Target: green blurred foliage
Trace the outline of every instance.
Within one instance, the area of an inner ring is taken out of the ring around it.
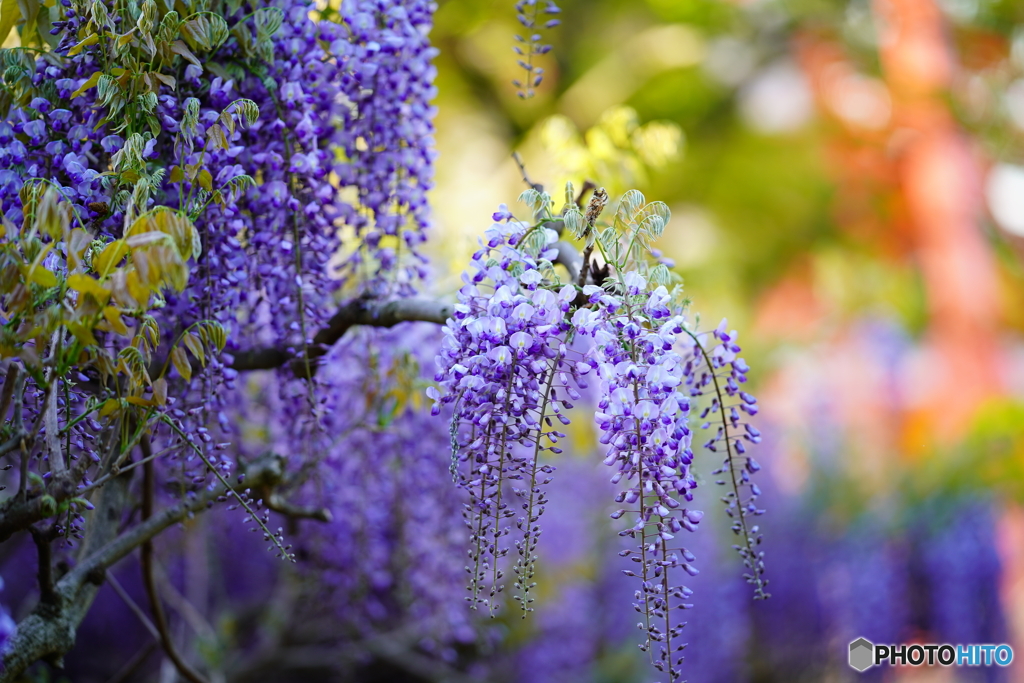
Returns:
[[[601,112],[582,114],[572,108],[573,97],[592,99],[610,91],[626,95],[620,101],[636,110],[641,124],[661,120],[679,125],[687,139],[684,157],[646,174],[627,167],[624,172],[644,193],[673,205],[697,205],[708,212],[719,235],[714,253],[699,264],[688,258],[680,273],[698,288],[718,289],[715,280],[721,276],[729,282],[725,298],[745,300],[778,277],[802,250],[829,239],[835,229],[830,220],[831,182],[820,155],[821,135],[814,123],[793,135],[767,136],[751,131],[736,115],[737,88],[715,81],[703,64],[708,41],[728,32],[751,33],[737,7],[717,0],[648,0],[647,4],[621,0],[563,1],[563,25],[550,35],[555,50],[541,62],[548,72],[535,100],[520,102],[508,82],[515,76],[511,36],[516,29],[511,3],[503,14],[501,4],[479,0],[451,0],[441,3],[434,38],[443,51],[439,59],[441,128],[450,110],[476,110],[488,118],[511,150],[542,130],[552,115],[564,115],[584,132],[599,121]],[[659,28],[682,26],[693,35],[693,63],[677,67],[672,62],[687,59],[678,43],[650,47],[652,54],[637,54],[637,36],[675,38],[677,34],[652,32]],[[621,56],[633,81],[624,84],[611,63]],[[611,186],[616,184],[609,171],[594,181]],[[594,82],[593,92],[578,93],[579,87]],[[540,178],[555,188],[563,178]],[[771,45],[766,59],[779,50]],[[603,83],[602,68],[609,78]]]

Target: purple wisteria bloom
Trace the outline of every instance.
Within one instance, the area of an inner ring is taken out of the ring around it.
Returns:
[[[724,497],[726,512],[732,521],[731,529],[742,541],[736,548],[748,571],[744,576],[754,588],[756,600],[770,597],[765,591],[763,552],[756,549],[762,539],[759,527],[750,523],[750,518],[760,517],[765,511],[756,504],[761,491],[752,478],[762,467],[748,452],[748,445],[761,443],[761,432],[745,418],[755,416],[759,411],[756,398],[740,387],[747,382],[749,367],[744,359],[738,356],[742,348],[736,343],[737,331],[727,331],[727,321],[723,319],[710,335],[687,332],[684,373],[686,387],[691,397],[710,396],[711,401],[700,414],[702,428],[715,434],[702,445],[709,451],[724,454],[723,465],[713,475],[729,475],[715,483],[729,488]]]
[[[344,160],[332,165],[341,183],[358,189],[358,202],[344,209],[345,222],[353,227],[361,245],[351,249],[342,269],[346,273],[371,273],[363,286],[371,291],[403,295],[411,293],[425,274],[423,258],[417,253],[427,236],[431,218],[426,195],[433,185],[434,141],[433,125],[436,69],[431,62],[438,52],[427,39],[436,3],[423,0],[345,0],[341,5],[341,17],[346,34],[331,38],[330,48],[341,69],[340,92],[352,106],[341,111],[342,122],[332,141],[344,154]],[[381,255],[387,250],[403,254],[400,260]]]
[[[637,540],[638,547],[620,552],[637,566],[623,572],[641,579],[634,606],[644,620],[638,625],[648,636],[640,648],[646,651],[659,643],[655,666],[674,681],[679,678],[681,624],[672,619],[672,610],[688,608],[692,590],[677,582],[678,569],[696,576],[695,556],[675,539],[682,530],[695,531],[704,513],[684,506],[680,501],[691,501],[696,483],[689,470],[694,457],[690,448],[691,434],[688,422],[691,401],[683,386],[684,360],[675,347],[676,340],[684,331],[685,320],[679,310],[672,311],[670,293],[662,286],[646,292],[646,279],[635,271],[623,275],[624,295],[614,295],[594,284],[583,288],[594,308],[578,310],[572,320],[578,333],[594,338],[594,346],[579,366],[581,372],[596,370],[601,382],[601,396],[595,416],[606,451],[605,464],[617,469],[611,480],[622,487],[615,500],[626,506],[611,515],[616,519],[630,513],[635,516],[633,525],[619,534]]]
[[[445,403],[453,404],[453,471],[461,488],[469,494],[464,517],[471,531],[469,602],[475,606],[480,602],[493,611],[497,594],[503,590],[501,561],[508,553],[513,520],[518,531],[515,585],[523,610],[531,610],[535,552],[540,529],[537,523],[547,501],[543,486],[549,482],[553,466],[540,462],[544,452],[561,453],[556,443],[566,435],[557,428],[568,423],[565,412],[579,395],[573,385],[574,366],[567,361],[568,312],[577,292],[571,284],[556,289],[543,287],[536,259],[517,247],[526,229],[520,223],[493,224],[464,275],[454,316],[447,323],[441,354],[437,357],[439,390],[432,388],[427,393],[436,400],[435,413]],[[549,229],[549,244],[558,237]]]

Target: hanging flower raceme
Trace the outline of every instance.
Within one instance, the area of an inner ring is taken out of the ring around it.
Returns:
[[[748,364],[737,354],[742,350],[736,342],[737,331],[728,331],[724,319],[712,333],[697,334],[687,329],[684,344],[686,348],[685,385],[691,397],[710,396],[711,401],[700,414],[703,429],[711,431],[715,434],[702,445],[709,451],[725,455],[723,465],[712,474],[728,476],[715,482],[729,488],[724,497],[727,515],[732,519],[731,530],[742,540],[735,547],[749,572],[743,576],[754,586],[755,599],[767,599],[763,552],[756,549],[762,539],[758,525],[750,525],[750,518],[761,516],[765,511],[757,506],[760,490],[750,477],[760,470],[760,465],[748,452],[748,444],[761,443],[761,432],[746,419],[758,413],[757,399],[740,387],[747,382]]]
[[[333,166],[341,184],[357,188],[357,201],[346,209],[346,222],[354,231],[360,246],[351,248],[343,269],[346,274],[363,276],[362,287],[377,293],[407,295],[416,289],[424,274],[424,260],[417,251],[425,241],[431,217],[426,195],[433,185],[434,135],[433,125],[436,69],[431,62],[438,53],[427,38],[436,4],[427,0],[346,0],[341,3],[340,19],[346,34],[331,44],[331,49],[342,69],[341,93],[353,105],[342,112],[343,123],[336,131],[334,143],[344,154],[343,161]]]
[[[760,492],[749,476],[759,469],[746,447],[760,441],[760,433],[739,414],[756,415],[756,400],[741,388],[749,368],[737,355],[736,334],[721,326],[709,334],[698,334],[689,326],[680,287],[670,288],[672,273],[650,246],[669,220],[669,208],[632,190],[620,200],[612,225],[598,224],[608,196],[599,188],[584,212],[569,184],[563,211],[552,215],[550,197],[534,187],[519,198],[530,206],[538,224],[528,229],[516,222],[494,224],[466,274],[454,315],[449,321],[436,379],[441,385],[428,391],[438,404],[453,404],[453,472],[469,496],[465,518],[471,530],[470,601],[490,606],[502,588],[499,561],[510,551],[504,538],[511,533],[510,493],[528,499],[521,517],[517,585],[527,610],[539,517],[544,499],[536,473],[549,474],[551,467],[538,463],[544,437],[554,442],[564,435],[544,428],[554,417],[567,424],[565,396],[576,401],[592,373],[600,381],[594,417],[621,507],[611,517],[632,522],[620,534],[636,544],[620,553],[632,563],[623,573],[641,580],[633,602],[646,637],[641,647],[671,682],[681,679],[682,623],[676,611],[691,607],[692,590],[680,582],[681,573],[696,576],[695,555],[681,543],[679,533],[696,531],[704,512],[690,507],[697,484],[691,470],[694,458],[689,418],[698,401],[709,400],[700,417],[721,420],[715,435],[703,445],[710,452],[726,451],[725,465],[715,474],[730,472],[726,511],[735,521],[732,529],[745,540],[739,549],[758,598],[766,597],[758,527],[748,527],[748,517],[763,514],[754,501]],[[549,227],[558,224],[584,243],[581,265],[566,254],[570,248]],[[550,260],[565,264],[576,285],[560,287]],[[503,205],[493,219],[512,222],[512,214]],[[529,478],[528,490],[513,484]]]
[[[516,45],[512,48],[520,58],[517,63],[526,72],[523,80],[513,80],[513,84],[517,89],[518,96],[523,99],[531,98],[535,93],[535,89],[542,82],[544,69],[534,63],[535,57],[551,52],[551,45],[542,43],[542,34],[538,31],[556,28],[562,22],[556,18],[544,19],[544,15],[550,16],[560,14],[561,8],[552,0],[518,0],[515,7],[518,21],[528,32],[526,36],[515,34]]]
[[[569,424],[564,412],[579,395],[570,384],[575,369],[567,362],[566,334],[570,328],[567,317],[577,290],[570,284],[556,289],[545,285],[536,259],[519,247],[526,226],[494,223],[466,273],[453,318],[448,320],[436,378],[441,387],[428,392],[439,404],[453,403],[453,475],[469,496],[464,515],[471,532],[469,600],[475,606],[481,603],[495,610],[494,598],[503,590],[501,559],[508,554],[513,521],[517,530],[515,584],[523,611],[531,611],[535,553],[540,529],[537,523],[546,502],[543,486],[549,483],[552,466],[541,463],[544,451],[561,452],[556,445],[565,435],[554,426]],[[543,227],[546,245],[558,238],[554,232]]]
[[[624,573],[642,579],[634,607],[644,618],[639,625],[648,635],[641,648],[646,651],[659,644],[655,666],[677,681],[681,659],[672,661],[685,646],[678,641],[684,623],[673,619],[673,610],[687,608],[691,590],[678,583],[678,569],[695,576],[694,555],[674,539],[682,530],[695,531],[704,513],[683,506],[681,500],[690,502],[696,484],[689,470],[694,457],[690,447],[691,433],[687,422],[691,403],[683,385],[684,360],[676,348],[676,339],[683,333],[685,321],[678,309],[672,310],[670,296],[664,285],[647,292],[645,278],[633,270],[622,277],[621,293],[615,295],[594,284],[584,288],[592,308],[580,308],[572,318],[576,331],[595,340],[580,370],[596,370],[600,380],[600,398],[595,416],[603,444],[607,445],[605,464],[617,469],[611,481],[623,487],[614,500],[628,506],[613,513],[615,519],[630,513],[636,522],[620,534],[637,540],[637,547],[620,552],[638,566]]]

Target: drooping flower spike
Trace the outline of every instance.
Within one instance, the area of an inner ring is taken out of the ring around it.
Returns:
[[[471,533],[469,602],[496,610],[495,597],[504,589],[502,559],[510,552],[509,539],[515,522],[517,559],[514,565],[516,596],[524,611],[531,611],[535,555],[540,529],[537,523],[546,503],[543,487],[551,481],[552,465],[541,462],[545,452],[560,453],[557,443],[566,435],[557,429],[569,421],[564,412],[579,395],[569,382],[575,370],[567,361],[566,335],[569,330],[568,313],[576,292],[574,286],[548,287],[538,268],[541,255],[532,256],[519,246],[527,226],[512,222],[492,225],[466,272],[453,319],[448,320],[436,378],[441,388],[428,390],[438,412],[442,403],[454,403],[453,427],[454,469],[459,486],[469,494],[464,516]],[[545,246],[557,239],[555,232],[542,227]]]
[[[749,477],[760,468],[745,445],[760,442],[760,432],[739,414],[756,415],[756,399],[741,388],[749,368],[737,355],[736,334],[721,326],[710,334],[716,344],[692,330],[677,286],[670,291],[671,273],[649,246],[668,222],[669,210],[660,202],[649,203],[634,190],[620,200],[612,226],[597,224],[607,196],[599,189],[585,212],[575,205],[570,185],[561,224],[586,245],[576,285],[562,285],[547,262],[565,250],[552,247],[558,237],[551,229],[550,197],[534,189],[522,194],[538,222],[531,228],[516,222],[504,204],[494,215],[495,221],[472,260],[438,361],[437,388],[428,391],[438,404],[453,403],[452,446],[457,481],[469,494],[465,518],[471,530],[470,601],[491,607],[502,588],[499,562],[509,551],[508,483],[530,478],[527,514],[519,519],[517,583],[524,609],[528,609],[539,516],[545,499],[536,472],[550,473],[551,465],[538,463],[542,450],[543,437],[554,443],[565,435],[543,428],[552,415],[567,424],[565,395],[575,400],[591,375],[597,377],[599,388],[594,418],[621,507],[611,517],[630,521],[619,535],[633,539],[636,545],[619,553],[632,563],[623,573],[641,580],[633,602],[646,637],[640,646],[672,682],[681,679],[681,622],[675,611],[688,608],[692,591],[680,582],[680,572],[696,576],[695,555],[683,545],[679,533],[696,531],[704,512],[689,507],[697,483],[690,469],[694,461],[690,418],[698,401],[710,399],[700,416],[722,420],[716,435],[703,445],[710,452],[726,451],[725,464],[715,474],[730,473],[726,509],[744,542],[738,548],[758,598],[766,597],[762,554],[753,550],[760,540],[758,527],[748,527],[748,517],[762,514],[755,503],[759,490]]]
[[[761,516],[765,511],[756,505],[761,492],[750,476],[760,471],[760,464],[748,452],[748,446],[760,443],[762,433],[747,419],[758,414],[757,399],[741,387],[747,381],[748,365],[738,354],[742,350],[736,342],[737,331],[727,331],[727,322],[725,318],[710,334],[698,334],[686,329],[688,339],[685,365],[686,385],[692,397],[710,396],[711,400],[700,414],[703,429],[715,434],[702,445],[706,450],[724,455],[723,464],[712,475],[728,475],[715,483],[730,488],[723,498],[727,514],[732,520],[731,529],[741,540],[735,547],[748,571],[744,576],[754,588],[755,599],[767,599],[763,552],[756,549],[762,541],[759,525],[752,524],[752,519]]]
[[[545,14],[550,17],[559,15],[561,10],[553,0],[518,0],[515,6],[518,21],[527,31],[526,35],[515,35],[516,44],[513,48],[519,58],[516,64],[526,72],[522,80],[517,79],[512,82],[517,89],[518,96],[523,100],[534,96],[536,87],[542,82],[544,69],[535,64],[534,57],[549,53],[552,45],[542,43],[543,37],[540,31],[554,28],[561,24],[560,19],[554,18],[544,19]]]
[[[695,556],[675,539],[681,531],[695,531],[704,513],[684,506],[697,484],[689,471],[693,458],[689,425],[690,401],[683,385],[683,359],[676,348],[676,337],[682,334],[685,322],[680,310],[670,308],[670,296],[664,285],[647,292],[645,277],[632,270],[621,277],[625,292],[616,296],[593,284],[584,288],[594,309],[582,308],[573,315],[577,332],[595,340],[580,370],[596,370],[600,380],[600,398],[595,415],[601,442],[607,446],[604,463],[616,469],[611,482],[621,487],[614,500],[625,506],[612,514],[614,519],[628,515],[633,524],[619,534],[637,540],[637,547],[620,552],[635,565],[624,573],[641,579],[634,606],[644,619],[638,624],[647,634],[641,649],[653,652],[655,666],[676,681],[679,676],[681,628],[686,624],[673,619],[672,610],[687,608],[691,590],[678,582],[678,569],[696,576]]]

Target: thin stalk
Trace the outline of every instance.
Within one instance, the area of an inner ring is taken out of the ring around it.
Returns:
[[[754,584],[755,597],[760,598],[767,597],[764,581],[757,567],[757,555],[752,544],[752,537],[746,521],[747,514],[743,506],[741,495],[741,484],[737,476],[734,464],[732,446],[723,392],[709,354],[697,337],[692,331],[684,327],[684,331],[692,339],[699,350],[712,378],[718,403],[718,409],[723,431],[723,436],[726,447],[728,467],[732,489],[738,509],[740,527],[742,532],[744,548],[750,563],[751,575],[751,583]]]

